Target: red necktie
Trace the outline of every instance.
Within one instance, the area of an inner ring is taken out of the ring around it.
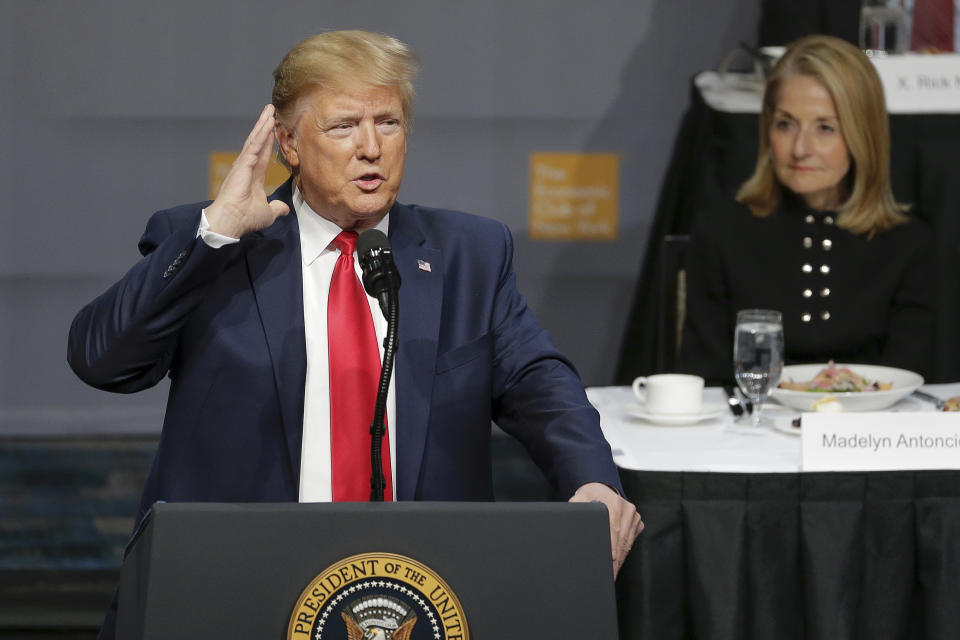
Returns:
[[[950,52],[954,50],[954,17],[955,11],[954,0],[916,0],[913,11],[911,42],[911,49],[917,51]]]
[[[332,242],[341,252],[335,267],[328,296],[328,339],[330,387],[332,482],[333,501],[368,501],[370,496],[371,460],[371,444],[370,427],[373,417],[381,367],[380,355],[370,307],[360,281],[355,272],[353,256],[357,237],[355,232],[343,231]],[[383,500],[392,501],[392,491],[389,440],[385,434],[382,449],[382,465],[386,483]]]

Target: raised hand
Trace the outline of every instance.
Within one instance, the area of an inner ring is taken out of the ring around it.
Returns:
[[[241,151],[224,180],[213,203],[206,208],[205,212],[211,231],[233,238],[238,238],[271,225],[277,217],[289,213],[289,206],[277,200],[268,202],[264,186],[266,171],[273,151],[275,118],[273,105],[266,105],[246,140]]]

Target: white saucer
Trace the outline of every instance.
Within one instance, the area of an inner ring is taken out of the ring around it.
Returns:
[[[648,413],[643,405],[639,404],[629,404],[625,408],[628,415],[642,419],[653,424],[666,425],[687,425],[718,417],[728,410],[726,405],[704,406],[699,413],[685,414],[654,414]]]

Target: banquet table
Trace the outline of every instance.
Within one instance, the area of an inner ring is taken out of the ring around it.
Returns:
[[[611,444],[627,496],[637,505],[646,525],[617,580],[620,637],[634,639],[879,639],[960,638],[960,471],[952,471],[801,472],[800,437],[771,428],[748,429],[735,425],[732,413],[725,409],[717,417],[689,425],[660,426],[635,417],[635,399],[629,387],[588,387],[588,397],[599,411],[605,436]],[[932,405],[909,396],[887,410],[895,412],[935,411]],[[765,405],[764,412],[780,426],[798,414],[783,407]],[[725,396],[720,388],[708,388],[704,395],[705,409],[726,407]],[[926,385],[922,389],[944,398],[960,395],[960,384]]]

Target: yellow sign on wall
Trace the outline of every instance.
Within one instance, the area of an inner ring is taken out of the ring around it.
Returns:
[[[532,153],[530,159],[529,229],[531,238],[555,240],[607,240],[616,238],[618,231],[619,177],[619,155],[611,153]]]
[[[235,151],[224,151],[220,152],[211,152],[209,156],[209,198],[215,198],[222,183],[239,153]],[[278,187],[290,177],[290,172],[273,157],[267,168],[265,180],[265,191],[268,196]]]

